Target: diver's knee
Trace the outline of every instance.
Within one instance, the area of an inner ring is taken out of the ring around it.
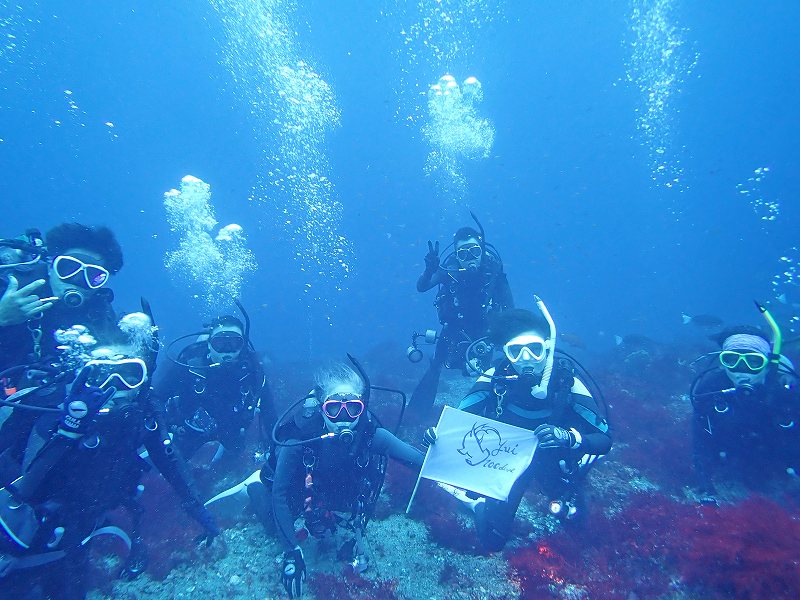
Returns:
[[[250,500],[251,507],[258,519],[269,532],[274,526],[274,521],[271,500],[270,490],[261,482],[256,482],[247,486],[247,493]]]
[[[508,532],[501,531],[492,520],[488,518],[486,510],[486,503],[479,503],[475,509],[475,522],[481,551],[486,553],[499,552],[504,548],[508,540],[509,536]]]

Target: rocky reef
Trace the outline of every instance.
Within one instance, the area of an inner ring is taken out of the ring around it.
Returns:
[[[787,599],[800,597],[800,486],[793,480],[770,482],[755,490],[736,484],[718,486],[720,505],[701,505],[691,491],[689,417],[692,411],[685,393],[687,375],[658,379],[613,369],[597,374],[609,406],[615,446],[611,454],[597,465],[588,478],[589,518],[562,525],[546,512],[547,498],[531,488],[518,510],[514,538],[503,552],[485,556],[478,551],[472,520],[452,497],[423,482],[410,516],[404,512],[416,478],[406,467],[390,465],[384,489],[368,528],[370,569],[359,575],[336,558],[337,539],[310,540],[304,545],[308,564],[307,598],[328,599],[476,600],[525,599],[599,600],[682,599]],[[198,532],[177,507],[169,489],[153,477],[146,489],[147,526],[145,533],[150,549],[149,571],[130,583],[115,579],[126,550],[99,543],[94,551],[97,587],[89,597],[152,600],[204,598],[259,599],[286,597],[278,577],[279,546],[247,510],[224,521],[225,531],[209,550],[197,550],[191,541]],[[456,405],[471,383],[453,374],[444,375],[441,400]],[[199,474],[214,492],[240,475]],[[419,441],[424,426],[402,428],[402,438]]]

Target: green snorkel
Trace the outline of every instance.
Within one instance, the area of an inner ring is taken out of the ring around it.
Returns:
[[[773,337],[772,342],[772,352],[769,361],[779,366],[780,362],[782,341],[782,333],[777,323],[770,313],[768,309],[757,301],[754,301],[756,306],[767,322],[772,332]]]

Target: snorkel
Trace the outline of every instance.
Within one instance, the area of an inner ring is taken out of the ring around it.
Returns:
[[[251,323],[249,315],[242,304],[238,298],[234,300],[234,301],[242,316],[245,324],[244,333],[245,342],[250,349],[254,350],[252,343],[250,339],[250,335]]]
[[[470,211],[471,217],[476,224],[480,233],[480,237],[479,241],[483,255],[486,253],[485,231],[482,225],[474,213],[474,212]]]
[[[369,410],[369,401],[371,389],[370,381],[365,371],[357,359],[351,354],[347,353],[348,358],[355,368],[363,382],[364,390],[362,397],[365,406],[364,407],[365,412]]]
[[[769,357],[770,361],[776,365],[780,364],[782,341],[782,333],[777,323],[767,308],[755,300],[754,302],[757,308],[767,322],[772,332],[772,351]]]
[[[556,333],[556,328],[550,314],[542,300],[537,295],[533,295],[537,306],[547,321],[550,329],[549,339],[546,343],[546,347],[548,352],[545,365],[540,382],[531,388],[531,395],[538,399],[543,399],[547,397],[549,383],[552,373],[554,361]]]
[[[767,308],[757,301],[753,302],[771,329],[771,343],[766,334],[756,331],[725,333],[725,340],[719,339],[723,350],[704,355],[692,361],[691,366],[705,359],[716,358],[722,365],[712,365],[696,377],[690,388],[690,397],[693,403],[697,400],[707,397],[718,396],[722,398],[729,393],[741,392],[747,395],[752,394],[757,387],[765,383],[771,371],[770,364],[774,365],[775,372],[779,375],[796,375],[790,361],[781,355],[782,343],[782,334],[779,326]],[[696,389],[707,374],[721,368],[735,386],[715,391],[697,393]],[[722,401],[714,406],[716,411],[722,413],[727,411],[727,401]],[[748,352],[766,362],[752,364],[748,363]],[[746,366],[739,369],[740,361],[744,361]]]

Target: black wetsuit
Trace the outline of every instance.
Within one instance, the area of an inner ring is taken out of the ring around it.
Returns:
[[[235,455],[241,452],[244,446],[245,434],[252,422],[257,409],[259,413],[259,424],[262,440],[267,440],[275,419],[274,402],[261,365],[253,353],[244,350],[236,361],[210,366],[206,342],[198,342],[190,346],[179,355],[178,361],[189,366],[168,364],[156,383],[157,394],[166,401],[168,423],[174,435],[174,443],[187,459],[204,444],[210,441],[217,441],[229,452]]]
[[[767,477],[785,473],[788,467],[800,474],[800,394],[794,377],[776,376],[774,372],[769,373],[764,384],[758,386],[749,394],[742,391],[730,391],[735,387],[723,369],[716,368],[701,375],[692,387],[692,400],[694,411],[692,423],[693,459],[698,488],[713,491],[711,476],[718,467],[727,464],[739,471],[750,483],[757,484]]]
[[[602,417],[595,401],[585,386],[566,365],[556,366],[549,384],[547,398],[540,400],[531,395],[531,380],[517,378],[509,362],[504,360],[477,380],[471,391],[460,403],[459,409],[533,431],[538,425],[547,424],[569,429],[573,428],[581,434],[582,441],[578,449],[537,449],[531,465],[513,485],[507,501],[500,501],[488,498],[476,507],[476,525],[482,546],[489,551],[498,551],[504,546],[510,536],[515,513],[525,491],[532,480],[536,480],[551,499],[582,504],[581,484],[586,472],[596,458],[609,452],[612,443],[608,433],[608,425]],[[513,377],[493,381],[492,376]],[[569,473],[565,473],[560,464],[562,460]]]
[[[14,483],[26,505],[33,507],[39,522],[39,529],[28,550],[23,550],[0,530],[0,554],[23,559],[58,552],[64,555],[42,566],[12,570],[5,578],[0,578],[0,586],[12,596],[21,597],[22,591],[39,585],[44,598],[84,598],[86,590],[87,545],[82,542],[103,524],[107,513],[122,505],[132,509],[136,522],[140,511],[134,500],[142,473],[150,467],[138,454],[142,448],[146,449],[150,459],[175,490],[186,507],[201,507],[200,501],[189,480],[183,463],[177,453],[169,453],[164,441],[164,429],[156,414],[144,400],[114,406],[107,414],[98,415],[89,433],[78,439],[72,439],[56,432],[60,416],[56,413],[47,413],[37,419],[21,455],[17,457],[24,466],[22,479]],[[48,546],[57,536],[57,527],[64,527],[59,544]],[[57,394],[50,398],[56,402]]]
[[[377,426],[372,419],[362,415],[356,428],[354,441],[348,445],[336,439],[313,442],[307,445],[280,447],[277,452],[277,458],[272,485],[272,506],[279,540],[285,550],[293,550],[298,544],[294,527],[295,518],[305,510],[306,526],[312,533],[334,523],[331,513],[337,511],[358,518],[358,510],[362,511],[365,525],[371,514],[382,485],[385,466],[385,457],[393,458],[415,469],[420,469],[424,457],[422,453],[397,438],[387,430]],[[317,412],[298,427],[293,422],[291,428],[283,430],[282,435],[295,433],[296,439],[308,439],[312,431],[321,436],[326,431],[321,415]],[[310,474],[313,488],[306,488],[306,478]],[[305,497],[312,497],[312,505],[304,507]]]
[[[441,372],[443,367],[464,369],[465,351],[471,342],[486,335],[489,315],[493,313],[513,308],[513,296],[501,263],[491,254],[487,253],[476,271],[462,270],[454,254],[447,258],[442,266],[432,273],[424,272],[417,282],[418,292],[424,292],[439,285],[435,303],[442,328],[436,344],[435,353],[428,370],[412,394],[409,405],[410,410],[420,416],[433,406]]]

